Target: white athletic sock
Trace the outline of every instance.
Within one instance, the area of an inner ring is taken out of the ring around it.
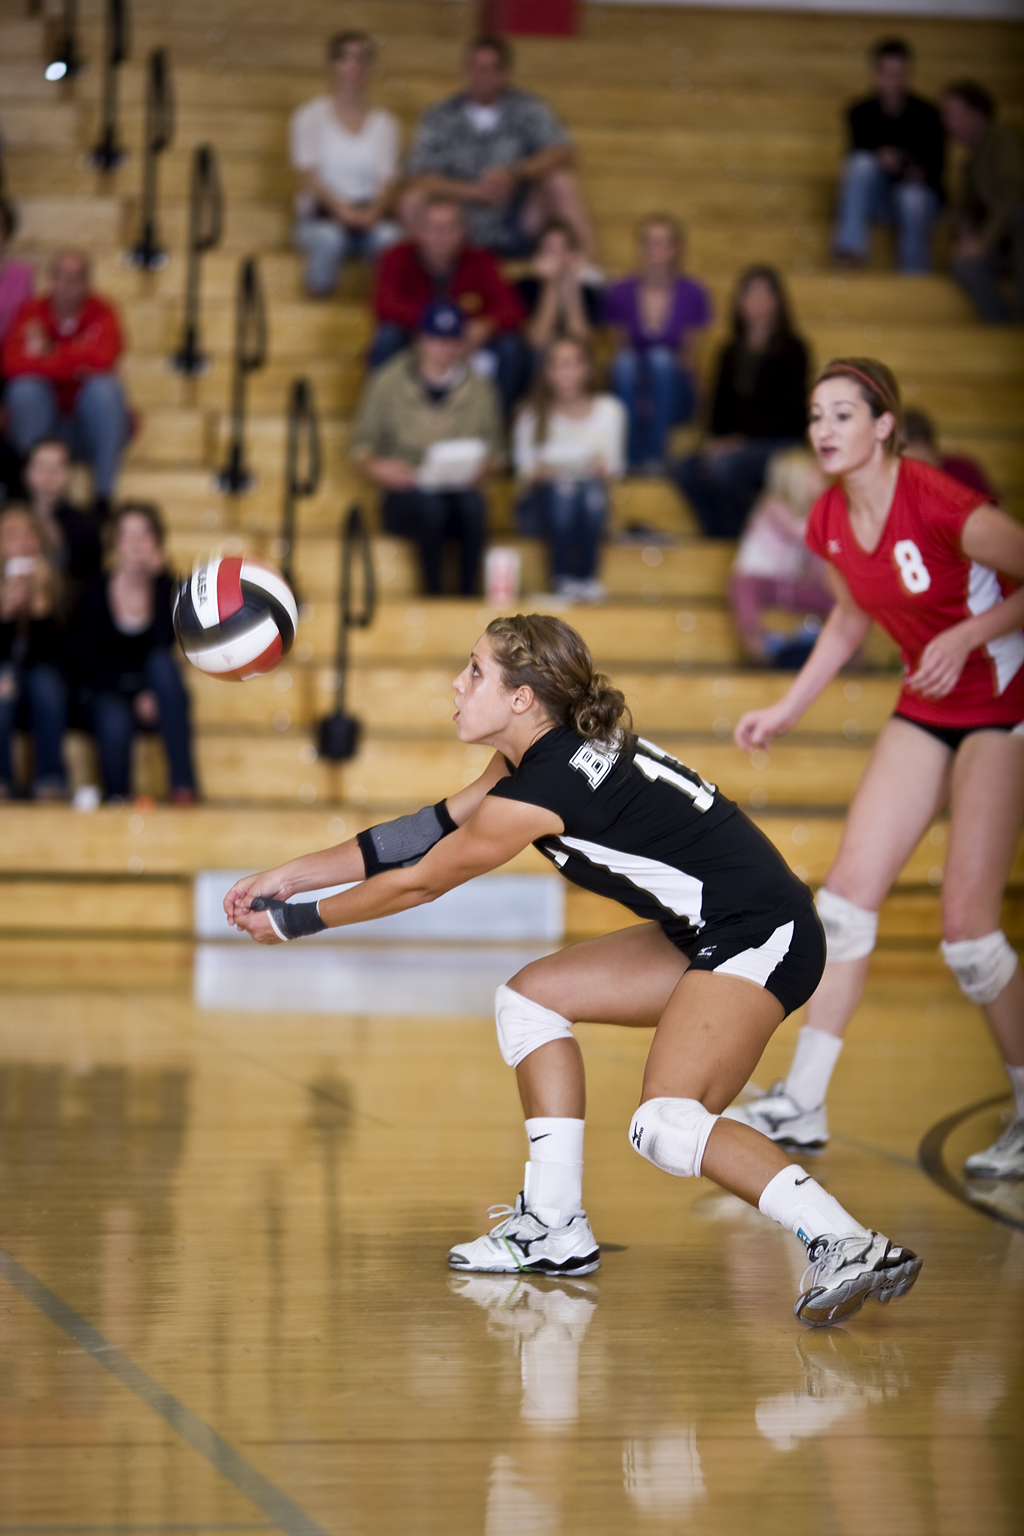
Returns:
[[[868,1235],[868,1230],[854,1220],[837,1201],[798,1165],[790,1165],[779,1172],[766,1186],[759,1200],[760,1211],[796,1234],[807,1245],[817,1237],[827,1234],[838,1236]]]
[[[785,1084],[785,1091],[802,1110],[818,1109],[824,1102],[830,1079],[843,1045],[842,1039],[809,1026],[803,1026],[799,1032],[796,1050]]]
[[[561,1227],[583,1211],[582,1194],[584,1119],[537,1117],[525,1120],[531,1160],[526,1165],[524,1181],[524,1204],[549,1227]]]
[[[1015,1116],[1024,1118],[1024,1065],[1015,1066],[1008,1064],[1004,1064],[1014,1092],[1016,1104]]]

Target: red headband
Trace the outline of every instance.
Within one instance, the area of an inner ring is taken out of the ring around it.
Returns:
[[[844,363],[833,365],[828,365],[824,371],[825,376],[818,380],[819,383],[827,381],[827,377],[836,377],[841,374],[854,377],[868,386],[877,397],[884,402],[884,397],[878,384],[868,376],[855,367]],[[829,371],[834,368],[834,372]]]

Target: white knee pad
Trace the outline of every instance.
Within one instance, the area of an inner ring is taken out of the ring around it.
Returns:
[[[518,993],[504,984],[497,988],[495,996],[495,1013],[499,1048],[506,1064],[514,1068],[532,1052],[549,1041],[562,1038],[573,1038],[570,1023],[565,1018]]]
[[[941,947],[944,960],[954,973],[963,992],[974,1003],[983,1005],[994,1001],[1007,986],[1017,966],[1018,960],[1016,953],[1000,929],[980,938],[953,942],[942,942]]]
[[[817,911],[826,936],[828,961],[851,961],[867,957],[874,949],[877,933],[878,913],[861,908],[823,886],[819,890],[815,899]]]
[[[699,1177],[708,1137],[719,1116],[711,1114],[698,1101],[691,1099],[662,1097],[649,1100],[638,1109],[630,1123],[630,1143],[639,1154],[667,1173],[681,1177]]]

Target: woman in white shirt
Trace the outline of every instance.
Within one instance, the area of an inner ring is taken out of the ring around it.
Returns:
[[[517,477],[524,490],[515,509],[521,532],[544,538],[549,545],[553,586],[558,593],[582,601],[600,601],[605,591],[595,576],[601,537],[608,518],[608,483],[623,473],[626,426],[625,409],[615,397],[591,391],[592,360],[585,342],[567,336],[553,342],[546,352],[530,401],[522,408],[515,427],[513,456]]]
[[[290,159],[300,183],[296,204],[295,242],[306,255],[305,283],[308,294],[320,298],[333,293],[344,258],[354,253],[374,257],[402,236],[398,225],[385,218],[396,183],[401,132],[394,114],[367,105],[366,91],[374,56],[373,42],[365,33],[348,31],[334,36],[327,49],[332,68],[333,94],[318,97],[298,108],[290,119]]]

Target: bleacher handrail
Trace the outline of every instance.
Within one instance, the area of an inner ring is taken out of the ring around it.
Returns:
[[[318,748],[320,755],[334,762],[344,761],[353,756],[359,747],[360,722],[345,712],[349,664],[349,631],[354,628],[367,628],[372,623],[376,608],[376,582],[371,538],[361,506],[354,503],[342,520],[340,535],[341,557],[338,634],[336,654],[336,704],[333,713],[321,721],[318,730]],[[354,574],[357,565],[361,570],[361,601],[358,609],[353,600]]]
[[[321,471],[321,449],[319,425],[312,386],[306,378],[292,380],[288,403],[282,520],[280,542],[282,571],[295,591],[294,568],[296,499],[314,495],[320,483]]]
[[[267,356],[268,338],[266,308],[259,276],[258,259],[252,255],[241,261],[236,292],[236,316],[231,408],[231,436],[227,463],[217,478],[218,488],[229,495],[240,495],[252,486],[253,477],[246,466],[244,449],[247,383],[248,375],[264,366]]]
[[[147,66],[140,235],[128,258],[134,266],[150,270],[165,265],[167,256],[159,241],[157,222],[159,157],[172,143],[174,128],[174,100],[168,49],[159,48],[151,51]]]
[[[201,256],[219,244],[223,232],[224,202],[216,155],[212,144],[197,145],[193,153],[190,180],[185,309],[181,346],[171,363],[180,372],[192,377],[206,369],[207,361],[200,344],[200,300]]]
[[[106,0],[105,7],[104,64],[101,127],[100,137],[89,158],[92,164],[103,173],[110,173],[122,164],[128,155],[118,141],[118,68],[128,57],[130,46],[130,28],[128,0]]]

